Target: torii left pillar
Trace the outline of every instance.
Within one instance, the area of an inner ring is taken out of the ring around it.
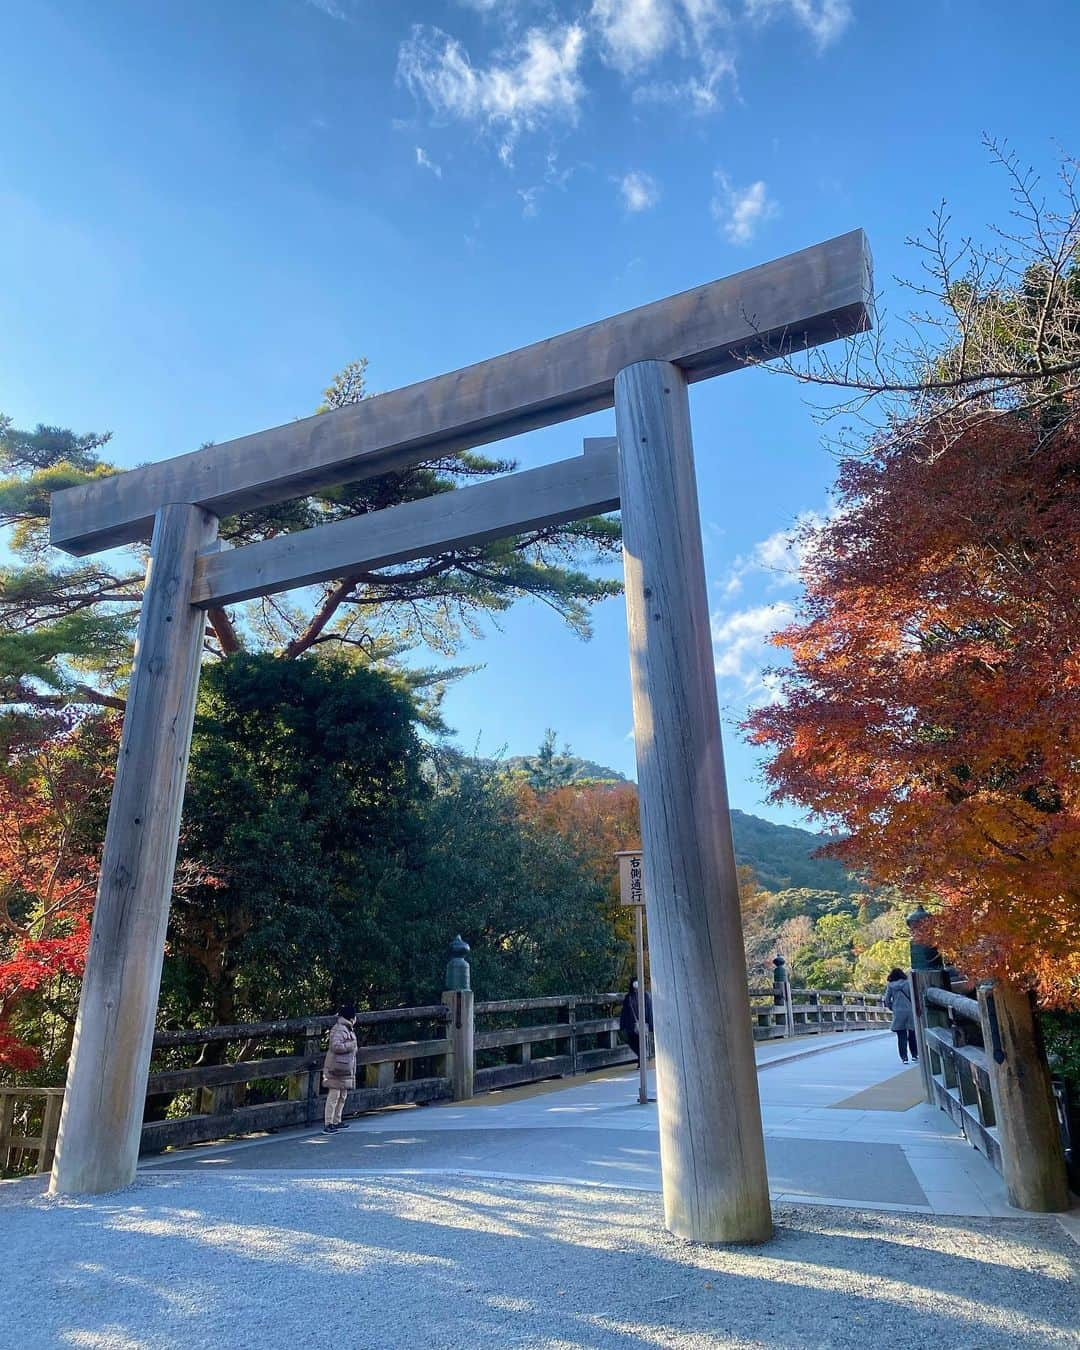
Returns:
[[[216,542],[218,520],[200,506],[168,503],[156,515],[90,941],[50,1188],[53,1194],[107,1193],[131,1184],[136,1171],[205,625],[205,613],[189,603],[196,557]]]

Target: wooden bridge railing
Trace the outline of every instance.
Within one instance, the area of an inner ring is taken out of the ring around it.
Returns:
[[[776,964],[778,977],[771,988],[750,988],[752,1026],[755,1039],[762,1040],[836,1032],[873,1029],[891,1024],[891,1013],[883,1005],[882,995],[863,991],[848,991],[793,989],[785,978],[782,958]]]
[[[320,1089],[324,1039],[334,1017],[318,1017],[158,1033],[155,1038],[141,1148],[147,1152],[246,1133],[314,1123],[321,1115]],[[447,1064],[450,1048],[446,1027],[450,1012],[444,1004],[363,1012],[357,1015],[358,1085],[350,1094],[345,1110],[357,1113],[393,1105],[433,1101],[451,1095]],[[188,1047],[201,1047],[200,1059],[192,1065],[177,1065]],[[370,1027],[392,1036],[371,1044]],[[226,1061],[225,1048],[237,1044],[236,1057]]]
[[[64,1089],[60,1087],[27,1087],[0,1086],[0,1176],[32,1170],[42,1174],[50,1170],[55,1149]]]
[[[922,1044],[920,1048],[925,1082],[932,1100],[955,1121],[972,1144],[987,1157],[1000,1173],[1003,1166],[1000,1140],[994,1107],[991,1077],[978,1001],[947,989],[931,985],[924,988],[922,1000]]]
[[[958,1124],[967,1138],[1003,1174],[1010,1203],[1021,1209],[1046,1212],[1068,1209],[1069,1201],[1063,1150],[1048,1068],[1030,996],[1020,989],[994,981],[979,984],[976,999],[958,992],[942,969],[913,969],[911,975],[917,1036],[927,1101],[941,1107]]]
[[[619,1039],[621,991],[472,1003],[472,992],[450,991],[439,1004],[364,1012],[357,1016],[358,1082],[344,1108],[349,1115],[396,1105],[429,1103],[634,1062],[632,1050]],[[143,1154],[245,1134],[316,1124],[323,1116],[321,1072],[328,1030],[334,1019],[326,1016],[161,1032],[155,1036],[141,1144]],[[890,1018],[877,994],[790,989],[785,979],[768,988],[751,990],[751,1025],[756,1040],[873,1028]],[[63,1089],[0,1088],[0,1170],[47,1170],[51,1165]]]

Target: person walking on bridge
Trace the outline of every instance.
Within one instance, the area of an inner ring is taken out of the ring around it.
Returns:
[[[914,1062],[918,1063],[918,1050],[913,1011],[912,993],[910,983],[904,971],[897,967],[889,972],[884,999],[885,1006],[893,1011],[891,1027],[896,1034],[900,1059],[904,1064],[908,1063],[909,1055]]]
[[[338,1009],[336,1021],[330,1030],[329,1045],[323,1065],[323,1081],[328,1090],[324,1119],[324,1132],[333,1133],[348,1127],[342,1120],[342,1114],[349,1090],[355,1087],[357,1052],[357,1039],[354,1031],[356,1011],[352,1004],[347,1004]]]
[[[620,1018],[620,1030],[640,1064],[641,1048],[641,993],[638,987],[638,980],[633,978],[623,1002]],[[645,1023],[651,1033],[653,1025],[653,1016],[651,996],[647,991],[644,996]]]

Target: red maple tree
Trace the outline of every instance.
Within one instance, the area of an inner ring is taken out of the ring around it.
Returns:
[[[804,601],[798,620],[773,639],[790,653],[791,666],[780,673],[783,701],[752,713],[745,724],[751,739],[773,752],[765,771],[775,800],[790,799],[813,809],[843,835],[826,852],[938,908],[932,927],[936,942],[976,977],[996,975],[1033,988],[1048,1007],[1080,1004],[1080,443],[1075,420],[1050,435],[1029,416],[994,413],[954,430],[944,421],[841,466],[838,513],[823,529],[805,538]]]
[[[5,760],[0,771],[0,1068],[27,1072],[41,1063],[40,1029],[40,1012],[46,1007],[70,1028],[73,1022],[75,984],[84,969],[96,883],[104,801],[111,778],[118,730],[116,718],[94,717],[79,721],[67,715],[25,717],[9,714],[0,725]]]

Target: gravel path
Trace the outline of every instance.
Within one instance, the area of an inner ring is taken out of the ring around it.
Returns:
[[[1053,1219],[1003,1220],[949,1219],[801,1206],[777,1206],[777,1238],[763,1248],[713,1249],[682,1243],[664,1232],[659,1197],[635,1191],[456,1178],[181,1174],[147,1176],[123,1194],[89,1201],[54,1200],[22,1187],[0,1187],[0,1344],[28,1350],[73,1346],[93,1350],[165,1350],[252,1346],[259,1350],[385,1350],[432,1345],[447,1350],[679,1347],[979,1347],[1080,1347],[1080,1250]]]

